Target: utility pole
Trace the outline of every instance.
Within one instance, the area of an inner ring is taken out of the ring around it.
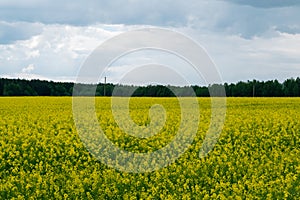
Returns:
[[[104,78],[104,95],[102,96],[106,96],[106,75]]]

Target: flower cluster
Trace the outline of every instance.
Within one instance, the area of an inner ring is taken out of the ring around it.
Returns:
[[[226,120],[223,130],[218,142],[212,151],[206,157],[199,159],[199,152],[211,120],[210,98],[199,98],[200,115],[200,121],[196,138],[186,152],[173,163],[164,168],[152,172],[142,173],[125,173],[109,167],[99,161],[86,149],[77,133],[72,114],[72,99],[68,97],[9,97],[0,99],[0,199],[7,199],[148,199],[279,199],[295,199],[300,197],[300,98],[228,98]],[[113,117],[111,109],[111,99],[99,97],[96,101],[96,110],[99,124],[109,139],[118,147],[133,152],[152,152],[167,145],[175,136],[181,120],[180,107],[176,98],[131,98],[130,103],[130,116],[135,123],[141,126],[150,124],[149,109],[153,104],[159,104],[163,106],[166,112],[166,122],[156,135],[148,138],[137,138],[121,130]],[[105,149],[101,149],[101,153],[105,154]],[[175,143],[174,149],[178,148]]]

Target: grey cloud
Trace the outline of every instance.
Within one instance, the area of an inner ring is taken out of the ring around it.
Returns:
[[[20,4],[16,1],[12,1],[12,3],[0,3],[0,19],[7,21],[26,21],[33,22],[38,21],[44,23],[57,23],[79,25],[83,25],[97,23],[128,24],[168,25],[181,24],[186,22],[185,17],[193,2],[187,3],[180,1],[173,1],[169,0],[163,1],[156,0],[150,1],[139,1],[131,0],[127,1],[121,0],[110,1],[100,0],[92,0],[88,1],[84,0],[73,1],[69,0],[64,1],[52,0],[45,0],[40,2],[32,0],[27,4]]]
[[[231,2],[237,4],[244,5],[248,5],[253,7],[264,8],[268,8],[283,7],[298,6],[300,5],[300,1],[298,0],[227,0],[225,1]]]
[[[300,15],[300,7],[279,7],[271,9],[259,9],[255,7],[235,5],[232,5],[227,7],[215,23],[211,30],[217,32],[233,35],[238,35],[244,38],[249,39],[256,37],[273,37],[278,35],[278,32],[284,32],[294,34],[300,33],[299,27]]]
[[[102,0],[79,0],[75,1],[67,0],[63,1],[53,0],[30,0],[22,2],[15,0],[4,0],[0,2],[0,20],[9,22],[14,21],[39,22],[46,24],[69,24],[77,26],[83,26],[100,23],[107,24],[146,25],[150,25],[168,27],[192,27],[201,31],[214,32],[218,32],[223,34],[238,35],[244,38],[250,39],[256,36],[261,37],[268,37],[276,35],[276,31],[292,33],[300,33],[297,27],[300,20],[300,0],[290,0],[208,0],[199,1],[197,0],[184,1],[176,0],[167,0],[163,1],[155,0],[150,1],[128,0],[114,0],[110,1]],[[2,36],[3,41],[12,42],[17,36],[10,38],[9,36],[12,31],[2,34],[7,36]],[[260,9],[262,8],[274,8],[272,9]],[[251,5],[249,6],[240,6],[242,5]]]
[[[282,32],[290,34],[296,34],[300,33],[300,25],[290,25],[282,24],[278,26],[274,29],[280,32]]]
[[[8,44],[12,43],[17,40],[25,40],[30,38],[35,35],[40,34],[42,31],[42,25],[37,23],[33,23],[17,22],[14,23],[0,22],[0,44]]]

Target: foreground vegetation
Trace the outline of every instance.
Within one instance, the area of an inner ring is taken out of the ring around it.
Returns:
[[[197,136],[188,150],[174,163],[157,171],[145,173],[127,173],[118,171],[103,164],[95,159],[84,147],[76,131],[72,113],[72,99],[68,97],[28,97],[24,98],[2,97],[0,103],[0,199],[14,198],[23,199],[37,198],[48,199],[187,199],[209,199],[213,198],[224,199],[232,198],[237,199],[297,199],[300,195],[300,98],[228,98],[226,121],[221,135],[217,144],[207,157],[200,159],[198,154],[210,121],[210,98],[199,98],[200,111],[200,122]],[[149,123],[148,112],[149,106],[156,104],[163,104],[167,113],[166,125],[159,134],[148,139],[138,139],[127,135],[118,129],[117,125],[114,121],[110,109],[110,98],[97,98],[96,107],[98,119],[108,138],[121,148],[136,152],[144,152],[153,151],[162,147],[171,141],[176,132],[180,110],[176,98],[132,98],[130,102],[131,116],[136,123],[141,125]]]

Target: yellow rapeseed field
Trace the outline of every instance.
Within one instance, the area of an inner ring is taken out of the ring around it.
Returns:
[[[227,98],[226,120],[220,138],[212,151],[205,158],[199,158],[199,152],[211,119],[210,98],[199,98],[200,118],[197,135],[186,152],[173,163],[161,169],[152,172],[142,173],[130,173],[119,171],[106,165],[99,161],[86,149],[77,132],[73,117],[71,97],[1,97],[0,102],[0,199],[156,199],[297,199],[300,195],[300,98]],[[135,123],[142,126],[151,123],[149,115],[149,109],[152,105],[159,104],[163,106],[166,112],[166,118],[163,126],[156,135],[148,138],[138,138],[127,134],[119,128],[113,117],[111,109],[110,98],[96,97],[96,110],[99,123],[107,138],[120,148],[132,152],[152,152],[164,147],[175,137],[181,120],[180,109],[177,98],[130,98],[130,115]],[[105,149],[101,149],[100,153],[105,153]]]

